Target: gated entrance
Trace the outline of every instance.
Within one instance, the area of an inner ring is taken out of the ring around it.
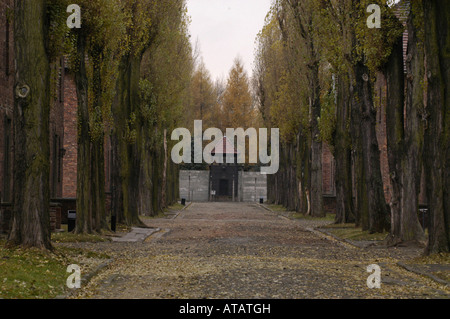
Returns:
[[[232,145],[225,137],[214,149],[212,155],[221,154],[224,156],[224,164],[219,164],[215,163],[209,166],[209,170],[180,170],[180,198],[189,201],[199,202],[212,201],[230,201],[259,202],[261,198],[265,201],[267,198],[267,175],[261,174],[259,168],[255,171],[244,171],[242,166],[237,165],[237,153]],[[227,164],[225,158],[227,154],[233,154],[235,159],[233,164]]]
[[[237,156],[237,152],[230,141],[225,136],[222,141],[218,143],[212,152],[213,156],[219,155],[223,156],[223,164],[219,164],[215,163],[210,166],[210,182],[211,200],[216,201],[234,201],[238,194],[238,173]],[[234,157],[234,163],[228,164],[226,158],[227,154],[232,154]]]
[[[233,201],[237,198],[238,194],[238,176],[238,167],[235,165],[226,166],[218,165],[212,165],[210,168],[211,201]]]

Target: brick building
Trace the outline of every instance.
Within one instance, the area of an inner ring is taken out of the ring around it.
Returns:
[[[64,144],[65,154],[63,166],[63,170],[64,172],[63,177],[62,198],[76,198],[77,174],[77,100],[76,89],[73,74],[72,76],[65,67],[64,85],[65,89],[64,108],[64,123],[65,133]]]

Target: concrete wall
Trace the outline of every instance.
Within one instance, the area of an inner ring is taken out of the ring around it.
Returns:
[[[188,201],[198,201],[202,202],[209,201],[210,198],[209,193],[209,171],[195,171],[181,170],[179,179],[180,183],[180,198],[184,198]],[[235,201],[250,202],[258,202],[261,197],[266,201],[267,199],[267,176],[257,172],[245,172],[239,171],[239,178],[238,195]]]
[[[188,201],[195,201],[200,202],[209,201],[209,171],[195,171],[181,170],[179,178],[180,186],[180,198],[184,198]]]
[[[245,202],[259,202],[259,198],[263,198],[265,202],[267,199],[267,175],[264,175],[258,172],[244,172],[240,171],[239,174],[239,200]]]

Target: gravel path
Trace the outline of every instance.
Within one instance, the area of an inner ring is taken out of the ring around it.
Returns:
[[[244,203],[195,203],[172,219],[161,218],[147,221],[149,227],[161,229],[141,243],[114,242],[108,243],[83,244],[84,248],[101,251],[112,256],[114,260],[85,286],[80,289],[77,298],[105,298],[110,299],[133,298],[145,299],[220,298],[250,299],[259,298],[271,299],[336,298],[448,298],[450,294],[448,287],[408,271],[398,266],[396,262],[418,256],[421,251],[409,248],[399,249],[359,248],[334,240],[312,230],[318,222],[288,220],[263,209],[259,205]],[[368,289],[367,284],[367,266],[377,263],[381,268],[382,281],[380,289]]]

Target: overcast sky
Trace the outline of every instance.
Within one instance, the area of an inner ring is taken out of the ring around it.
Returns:
[[[255,40],[258,33],[263,27],[266,14],[269,12],[271,0],[187,0],[188,9],[188,13],[192,20],[190,30],[194,46],[197,39],[198,39],[202,56],[206,66],[211,73],[213,81],[218,77],[222,77],[226,80],[235,58],[238,55],[242,58],[249,76],[251,76],[254,54]]]

